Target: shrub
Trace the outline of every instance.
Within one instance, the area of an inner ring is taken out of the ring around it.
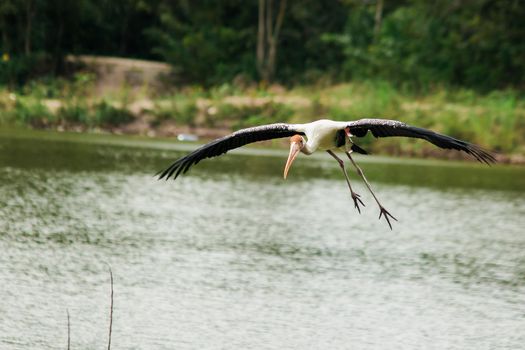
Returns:
[[[105,101],[103,101],[93,106],[93,113],[92,124],[99,125],[117,126],[123,124],[131,122],[134,118],[131,112],[124,108],[118,108],[113,106]]]
[[[176,95],[167,101],[161,101],[157,103],[153,112],[155,119],[155,124],[158,124],[163,121],[168,120],[172,120],[179,124],[185,124],[194,125],[197,109],[195,98],[182,95]]]
[[[89,124],[90,118],[89,114],[89,110],[86,104],[81,101],[75,100],[65,104],[58,110],[57,115],[58,119],[63,123],[82,124]]]
[[[54,118],[45,105],[42,104],[39,100],[31,98],[23,98],[19,97],[16,102],[13,110],[8,113],[10,121],[17,123],[25,124],[37,127],[45,126],[52,122]]]
[[[209,120],[224,121],[235,129],[257,125],[281,122],[288,122],[294,114],[293,108],[281,103],[268,102],[262,105],[252,106],[254,105],[237,106],[230,104],[223,104],[219,106],[217,115]]]

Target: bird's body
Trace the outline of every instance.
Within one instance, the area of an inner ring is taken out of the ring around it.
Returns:
[[[309,155],[318,150],[325,151],[337,160],[343,171],[356,208],[360,211],[359,204],[364,205],[357,194],[353,191],[342,160],[332,151],[342,151],[346,154],[374,197],[381,210],[380,215],[384,215],[390,227],[389,216],[393,218],[378,201],[363,173],[350,155],[354,152],[368,154],[356,144],[354,138],[363,137],[370,131],[375,138],[397,136],[423,139],[441,148],[450,149],[466,152],[480,161],[488,164],[495,161],[493,156],[476,145],[425,129],[411,126],[399,121],[382,119],[363,119],[354,121],[344,122],[322,119],[310,123],[300,124],[292,124],[278,123],[243,129],[204,145],[187,155],[177,160],[169,167],[159,174],[159,178],[177,178],[180,174],[185,173],[194,165],[203,159],[219,156],[231,150],[253,142],[289,137],[291,142],[290,153],[285,168],[284,177],[286,177],[290,167],[299,152]]]
[[[338,137],[339,134],[344,135],[345,122],[340,122],[324,119],[310,123],[291,125],[296,130],[300,130],[305,134],[307,142],[306,142],[304,150],[302,152],[306,154],[311,154],[318,150],[333,150],[344,146],[348,141],[343,138],[343,144]]]

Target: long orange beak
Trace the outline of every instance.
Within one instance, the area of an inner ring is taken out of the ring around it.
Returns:
[[[290,146],[290,152],[285,166],[284,173],[284,179],[286,179],[290,168],[293,162],[299,153],[301,149],[298,143],[296,142],[292,142]]]

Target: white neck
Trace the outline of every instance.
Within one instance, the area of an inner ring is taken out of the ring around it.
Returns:
[[[304,146],[301,150],[301,152],[307,155],[309,155],[313,153],[317,150],[318,147],[317,142],[308,140],[310,141],[306,142],[305,142]],[[303,139],[304,141],[304,138]]]

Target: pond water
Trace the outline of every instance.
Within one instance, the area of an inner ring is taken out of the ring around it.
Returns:
[[[107,347],[110,295],[109,266],[114,273],[114,304],[112,349],[525,349],[525,168],[436,161],[393,160],[386,158],[358,158],[379,198],[398,220],[390,231],[360,180],[352,172],[351,179],[367,206],[360,216],[354,208],[339,167],[328,155],[298,156],[287,181],[281,178],[287,150],[247,149],[198,164],[188,175],[175,181],[157,181],[153,175],[195,145],[133,138],[3,130],[0,137],[0,349],[65,349],[67,345],[67,309],[70,315],[71,349],[101,349]]]

